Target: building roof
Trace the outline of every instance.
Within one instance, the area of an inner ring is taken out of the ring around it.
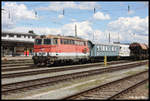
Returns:
[[[34,43],[34,39],[33,41],[31,40],[19,40],[13,39],[15,40],[7,39],[2,39],[2,42],[6,41],[11,42],[21,42],[30,43]]]
[[[13,32],[3,31],[2,34],[10,34],[19,35],[17,34],[22,35],[27,35],[34,36],[38,36],[34,33],[29,33],[17,32]]]
[[[62,38],[66,39],[79,40],[88,41],[88,40],[77,37],[71,36],[67,36],[55,35],[39,35],[34,38],[42,38],[40,37],[47,38]]]

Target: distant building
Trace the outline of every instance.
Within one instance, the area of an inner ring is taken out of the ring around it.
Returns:
[[[26,33],[10,32],[2,32],[1,37],[2,44],[1,45],[1,56],[8,56],[6,55],[11,56],[27,56],[32,55],[33,51],[34,41],[34,39],[37,35],[33,33],[33,30],[31,34],[31,32],[32,31],[29,31],[30,33]]]

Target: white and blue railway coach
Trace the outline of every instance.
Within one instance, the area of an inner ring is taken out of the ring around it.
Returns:
[[[120,49],[119,45],[111,44],[93,44],[93,47],[91,48],[90,57],[102,57],[106,56],[111,57],[115,57],[119,56],[119,49]]]

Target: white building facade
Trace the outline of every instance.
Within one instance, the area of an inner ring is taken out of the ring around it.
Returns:
[[[33,33],[25,33],[9,32],[2,32],[1,39],[2,40],[1,43],[2,41],[1,48],[1,56],[8,56],[6,55],[11,56],[29,56],[33,54],[34,40],[35,36],[37,35]]]

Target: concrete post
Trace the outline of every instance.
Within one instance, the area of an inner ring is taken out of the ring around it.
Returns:
[[[107,56],[104,56],[104,64],[106,68],[107,65]]]

